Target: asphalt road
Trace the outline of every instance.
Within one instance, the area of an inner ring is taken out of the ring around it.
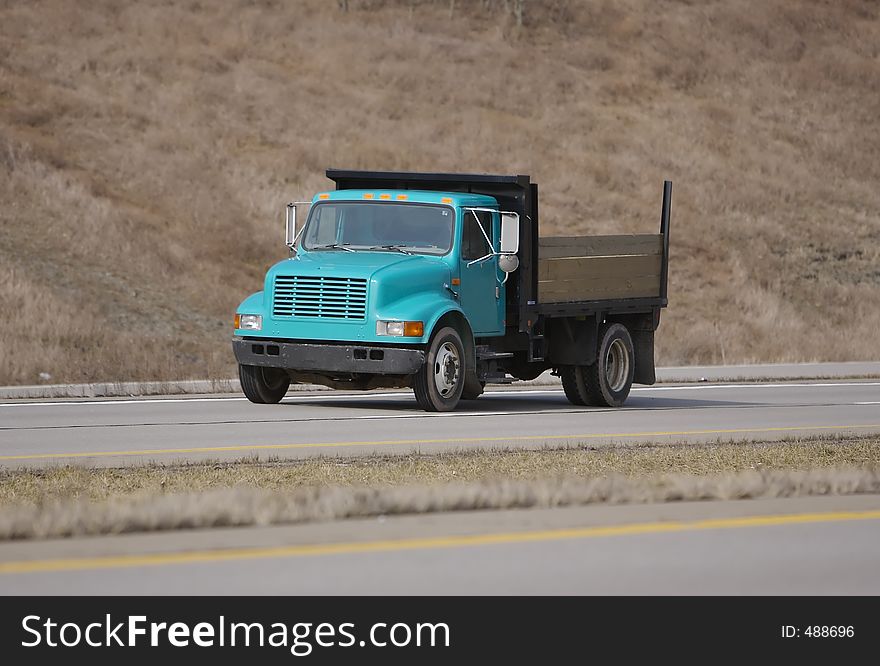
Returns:
[[[682,366],[658,367],[656,371],[657,381],[662,383],[681,382],[720,381],[801,380],[837,378],[880,378],[880,361],[861,361],[857,362],[823,362],[819,363]],[[0,386],[0,402],[19,399],[46,400],[69,398],[101,398],[174,394],[189,395],[204,393],[241,393],[239,381],[234,378],[220,378],[213,380],[180,380],[161,382],[101,382],[85,384],[51,384]],[[535,379],[528,382],[520,382],[518,386],[537,385],[559,385],[559,380],[547,371]],[[313,390],[320,387],[305,384],[293,386],[292,390]]]
[[[167,532],[78,539],[0,543],[0,594],[261,594],[880,594],[880,495],[745,501],[577,507],[544,510],[447,513],[292,526]],[[7,401],[0,403],[0,465],[10,467],[60,464],[120,465],[144,462],[278,456],[345,455],[588,442],[595,445],[624,441],[771,439],[803,434],[880,433],[880,381],[838,378],[818,381],[771,381],[754,384],[702,383],[635,388],[625,409],[574,408],[556,386],[493,390],[451,414],[424,414],[408,392],[290,394],[281,405],[259,406],[229,395],[97,400]]]
[[[880,595],[880,495],[619,506],[594,506],[559,509],[452,513],[265,528],[223,529],[0,544],[0,594],[381,594],[664,594],[817,594]]]
[[[819,381],[636,386],[623,409],[581,408],[570,405],[559,388],[493,389],[475,401],[463,401],[456,412],[430,415],[419,410],[410,392],[345,393],[292,393],[279,405],[253,405],[242,397],[218,396],[57,401],[11,401],[0,403],[0,465],[10,467],[35,466],[65,462],[114,466],[152,461],[234,459],[246,456],[304,457],[317,454],[334,455],[427,452],[476,447],[528,447],[588,442],[593,445],[625,441],[769,439],[808,434],[880,433],[880,381],[836,379]]]

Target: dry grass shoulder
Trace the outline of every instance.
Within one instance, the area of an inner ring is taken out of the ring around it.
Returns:
[[[261,287],[265,268],[283,256],[282,204],[326,188],[325,167],[530,173],[541,186],[542,235],[652,232],[657,228],[661,179],[675,180],[668,310],[657,338],[660,364],[867,359],[875,356],[880,325],[880,131],[880,5],[872,0],[813,2],[634,0],[528,3],[522,28],[500,10],[501,0],[461,3],[403,0],[355,0],[346,14],[326,0],[273,1],[47,0],[0,3],[0,310],[0,383],[72,382],[226,377],[233,371],[229,342],[231,314],[242,298]]]
[[[97,502],[141,494],[149,496],[195,492],[240,487],[277,491],[335,486],[348,487],[381,487],[491,481],[501,479],[528,481],[557,477],[588,478],[619,476],[635,479],[673,474],[705,476],[745,471],[805,470],[880,466],[880,437],[810,438],[778,442],[764,442],[697,444],[662,444],[638,443],[599,448],[583,447],[546,448],[541,450],[502,449],[431,454],[358,457],[316,457],[299,460],[245,459],[234,462],[215,462],[104,468],[73,466],[0,472],[0,508],[26,503],[41,504],[82,500]]]
[[[11,471],[0,473],[0,538],[26,538],[221,526],[290,523],[396,513],[559,506],[606,502],[651,502],[880,492],[880,437],[818,438],[780,442],[721,443],[701,445],[638,444],[599,449],[569,448],[528,451],[504,450],[361,458],[318,458],[301,461],[250,461],[104,469],[73,467]]]

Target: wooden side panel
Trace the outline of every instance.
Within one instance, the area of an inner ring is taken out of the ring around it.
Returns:
[[[625,255],[617,256],[575,257],[539,260],[539,281],[581,279],[620,278],[655,275],[659,276],[661,268],[661,257],[657,255]]]
[[[662,235],[628,235],[622,236],[567,237],[542,238],[538,265],[539,301],[543,303],[632,298],[659,298],[662,266]]]
[[[660,280],[660,275],[623,278],[599,278],[587,280],[567,280],[539,281],[539,297],[541,303],[551,303],[608,299],[637,298],[647,298],[659,296]]]
[[[652,235],[621,235],[566,237],[539,237],[539,259],[568,257],[624,255],[638,255],[647,254],[662,255],[662,235],[650,234]]]

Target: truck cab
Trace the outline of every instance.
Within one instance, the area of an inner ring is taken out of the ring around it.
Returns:
[[[510,279],[520,266],[520,240],[524,228],[530,240],[528,267],[535,271],[536,245],[529,224],[537,222],[536,203],[531,217],[526,197],[508,196],[516,187],[473,186],[481,177],[418,178],[422,174],[396,174],[396,178],[365,172],[328,172],[338,189],[319,192],[310,201],[288,205],[287,242],[291,255],[268,269],[262,290],[246,298],[236,310],[233,343],[244,394],[255,403],[280,402],[291,382],[316,383],[339,389],[413,388],[418,404],[427,411],[452,410],[460,400],[479,397],[487,381],[510,381],[517,376],[536,375],[552,365],[552,360],[536,352],[534,340],[544,337],[522,319],[523,281]],[[307,209],[303,225],[297,225],[297,212]]]

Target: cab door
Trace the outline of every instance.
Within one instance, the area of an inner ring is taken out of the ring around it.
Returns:
[[[497,257],[493,256],[478,263],[468,264],[496,250],[497,242],[497,214],[486,212],[478,212],[462,209],[460,268],[460,302],[476,336],[485,335],[497,335],[503,333],[502,315],[503,293],[497,278],[498,270]],[[492,244],[490,248],[480,227],[481,225]]]

